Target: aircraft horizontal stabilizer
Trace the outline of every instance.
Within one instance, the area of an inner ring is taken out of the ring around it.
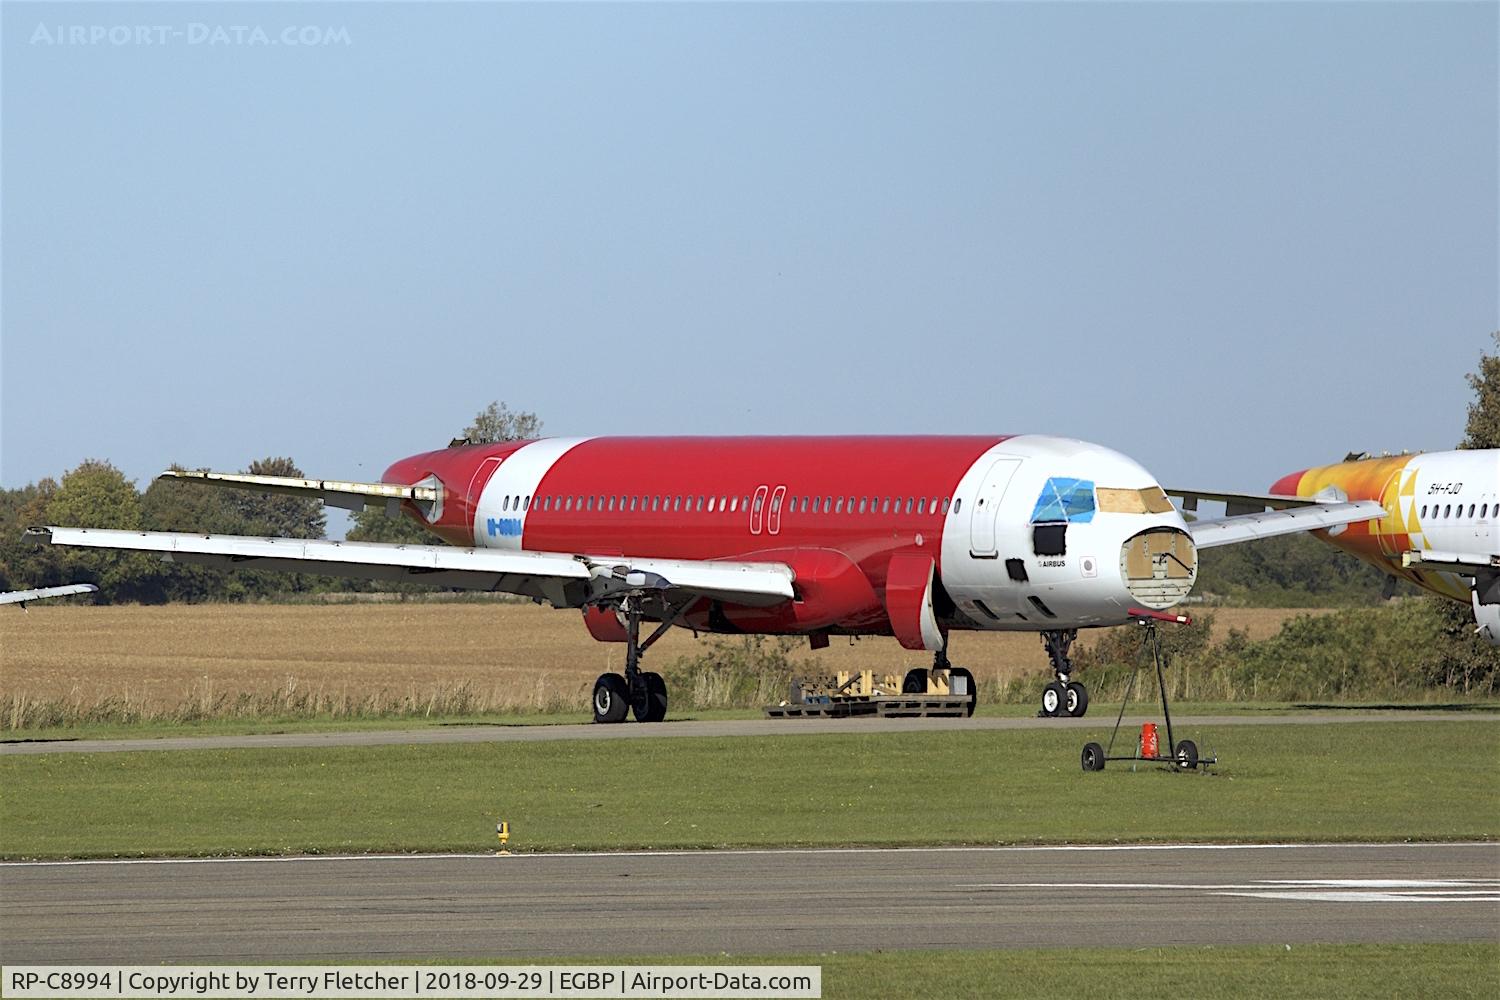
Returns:
[[[357,512],[363,510],[368,503],[385,504],[388,513],[394,515],[399,509],[400,501],[407,500],[416,503],[430,520],[435,519],[440,509],[442,494],[441,486],[435,482],[410,486],[381,483],[365,483],[258,475],[222,473],[205,470],[181,470],[171,469],[160,474],[159,479],[184,481],[212,486],[317,499],[327,504]]]
[[[1311,506],[1323,501],[1317,498],[1277,494],[1251,494],[1164,488],[1166,494],[1183,500],[1183,510],[1196,511],[1198,502],[1202,500],[1225,503],[1228,516],[1267,510],[1287,509]],[[1330,497],[1324,499],[1344,499]]]
[[[0,593],[0,605],[17,603],[22,604],[36,600],[94,592],[99,589],[95,584],[84,583]]]
[[[1343,502],[1324,502],[1310,501],[1296,507],[1237,514],[1220,519],[1192,521],[1186,524],[1195,544],[1200,549],[1274,536],[1335,527],[1385,517],[1387,513],[1382,505],[1375,501]]]
[[[37,526],[27,532],[52,544],[157,553],[169,561],[225,568],[270,569],[364,579],[416,581],[444,587],[511,593],[549,602],[558,607],[579,607],[609,595],[647,590],[686,597],[703,597],[748,606],[771,606],[792,598],[794,572],[784,564],[708,560],[628,559],[544,552],[305,539]]]

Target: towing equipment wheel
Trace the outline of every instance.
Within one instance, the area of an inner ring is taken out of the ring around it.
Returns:
[[[1190,740],[1183,740],[1178,742],[1175,749],[1175,757],[1178,767],[1185,769],[1191,769],[1197,766],[1199,758],[1198,750],[1195,743]]]

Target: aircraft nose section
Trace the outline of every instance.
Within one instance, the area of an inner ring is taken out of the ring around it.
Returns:
[[[1173,607],[1188,596],[1195,582],[1198,565],[1196,547],[1189,533],[1174,527],[1158,527],[1143,531],[1129,538],[1122,546],[1120,554],[1120,572],[1132,597],[1147,609],[1164,610]]]

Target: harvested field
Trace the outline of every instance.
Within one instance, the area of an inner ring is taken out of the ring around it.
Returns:
[[[0,728],[25,725],[26,707],[48,702],[129,709],[123,715],[173,713],[195,717],[266,714],[458,714],[499,711],[584,710],[588,688],[599,673],[620,668],[623,646],[594,642],[575,613],[516,603],[403,603],[335,605],[34,606],[28,613],[0,613]],[[1004,683],[1045,666],[1039,639],[1035,635],[956,633],[953,642],[953,659],[972,668],[981,684]],[[883,674],[926,664],[926,656],[901,649],[893,639],[877,638],[851,642],[836,638],[827,651],[800,651],[810,674],[869,668]],[[1306,610],[1216,609],[1214,637],[1221,640],[1231,627],[1245,629],[1253,640],[1275,634],[1283,621]],[[703,648],[690,632],[673,630],[650,651],[649,663],[658,670]]]

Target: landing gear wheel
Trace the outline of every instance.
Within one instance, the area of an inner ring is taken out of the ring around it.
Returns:
[[[1085,772],[1102,771],[1105,766],[1105,753],[1103,747],[1098,742],[1090,742],[1084,746],[1081,757],[1082,768]]]
[[[913,668],[907,672],[903,680],[902,689],[902,694],[925,694],[927,690],[928,671],[921,668]]]
[[[1192,740],[1182,740],[1177,743],[1175,750],[1175,759],[1179,768],[1191,770],[1196,767],[1199,759],[1198,749]]]
[[[967,698],[965,706],[965,717],[972,717],[977,703],[977,688],[972,674],[967,668],[952,668],[950,676],[950,691],[959,687],[960,679]]]
[[[624,677],[620,674],[606,673],[597,678],[593,691],[594,723],[618,723],[624,721],[629,707],[628,688]]]
[[[1066,713],[1066,689],[1062,683],[1054,681],[1045,686],[1042,697],[1042,714],[1046,717],[1056,717]]]
[[[1068,715],[1074,717],[1081,717],[1085,715],[1089,702],[1089,698],[1086,687],[1082,683],[1076,682],[1069,682],[1066,686],[1066,710]]]
[[[637,722],[661,722],[665,718],[668,702],[665,682],[659,674],[654,672],[642,672],[639,676],[639,690],[636,697],[632,699],[632,708]]]

